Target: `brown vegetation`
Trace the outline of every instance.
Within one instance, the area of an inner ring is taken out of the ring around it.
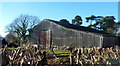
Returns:
[[[47,52],[38,50],[38,48],[33,46],[34,45],[25,45],[27,46],[18,47],[20,48],[11,51],[6,49],[6,46],[3,50],[5,51],[1,54],[3,54],[3,65],[8,65],[12,66],[16,64],[19,65],[33,65],[37,66],[42,65],[57,64],[79,64],[83,65],[90,64],[107,64],[112,65],[110,64],[115,64],[119,65],[120,63],[120,47],[116,46],[117,47],[104,48],[94,47],[90,48],[86,48],[82,47],[84,48],[67,47],[63,47],[60,49],[71,52],[67,55],[59,55],[54,53],[54,48],[52,51],[53,54],[48,54]]]

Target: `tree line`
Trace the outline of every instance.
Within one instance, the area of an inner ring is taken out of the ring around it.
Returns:
[[[11,43],[24,44],[28,42],[29,42],[32,37],[30,35],[32,32],[32,30],[36,24],[37,25],[40,21],[40,20],[37,16],[25,15],[21,15],[17,18],[15,18],[15,20],[10,24],[6,27],[6,30],[8,33],[5,38],[7,41]],[[86,19],[86,23],[88,23],[90,24],[86,27],[92,28],[97,30],[106,32],[112,34],[116,34],[116,33],[118,30],[120,26],[120,22],[115,22],[115,19],[117,19],[113,16],[99,16],[91,15],[91,16],[84,18]],[[78,26],[80,26],[84,23],[82,17],[78,15],[77,15],[73,18],[75,19],[70,20],[72,21],[71,24]],[[61,19],[59,22],[70,24],[70,22],[66,19]]]
[[[118,31],[120,27],[120,22],[115,22],[115,19],[117,19],[113,16],[104,16],[106,17],[102,16],[98,16],[92,15],[90,16],[85,18],[86,20],[87,21],[85,22],[90,24],[86,27],[92,28],[97,30],[106,32],[112,34],[116,34]],[[74,19],[72,19],[72,24],[75,25],[80,26],[84,23],[86,23],[84,22],[83,21],[83,20],[81,16],[77,15],[77,17],[76,15]],[[64,20],[64,22],[68,22],[67,23],[69,22],[65,19],[64,19],[63,19],[59,21],[63,21]]]

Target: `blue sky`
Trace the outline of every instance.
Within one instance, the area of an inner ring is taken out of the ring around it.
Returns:
[[[30,15],[37,16],[42,20],[46,18],[49,19],[57,20],[59,21],[61,19],[66,19],[70,21],[71,23],[71,21],[76,15],[80,15],[83,19],[84,24],[82,25],[86,25],[89,24],[85,22],[85,17],[93,15],[100,16],[115,16],[117,18],[116,21],[118,21],[118,4],[117,2],[1,2],[0,5],[0,11],[1,9],[0,16],[0,27],[1,25],[0,31],[0,35],[4,36],[7,34],[3,32],[5,31],[5,27],[6,26],[11,23],[12,23],[13,20],[17,17],[22,14],[26,14]]]
[[[120,0],[0,0],[0,2],[118,2]]]

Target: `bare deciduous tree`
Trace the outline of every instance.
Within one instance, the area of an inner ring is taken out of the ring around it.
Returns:
[[[7,28],[7,32],[14,34],[18,39],[20,42],[21,43],[26,43],[28,39],[27,40],[28,36],[30,39],[30,35],[28,35],[32,32],[32,28],[39,22],[40,22],[39,18],[35,16],[23,15],[21,15],[13,21],[10,25],[5,28]]]

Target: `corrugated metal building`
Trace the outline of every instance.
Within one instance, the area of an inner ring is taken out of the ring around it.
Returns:
[[[31,33],[31,35],[33,38],[32,42],[39,43],[39,44],[44,46],[45,48],[49,48],[51,45],[52,44],[59,46],[63,45],[67,45],[67,46],[71,44],[75,45],[77,47],[90,47],[94,46],[99,47],[104,47],[113,46],[118,44],[118,38],[114,36],[104,32],[96,30],[91,28],[80,26],[76,26],[72,24],[64,23],[57,21],[46,19],[45,19],[42,21],[37,25],[33,28],[33,33]]]

